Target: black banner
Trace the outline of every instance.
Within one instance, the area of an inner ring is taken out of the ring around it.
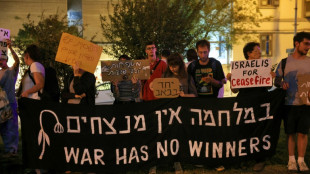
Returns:
[[[277,144],[281,119],[277,113],[283,101],[284,91],[274,91],[264,95],[255,95],[244,98],[232,98],[214,99],[190,98],[164,99],[142,103],[135,103],[116,106],[99,106],[91,107],[80,105],[58,104],[22,98],[18,101],[22,127],[23,160],[25,167],[34,168],[54,169],[62,171],[91,171],[96,172],[126,170],[163,164],[177,162],[188,164],[201,164],[211,166],[232,164],[251,159],[260,159],[274,155]]]

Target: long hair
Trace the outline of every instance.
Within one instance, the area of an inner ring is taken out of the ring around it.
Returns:
[[[178,76],[182,78],[187,78],[187,73],[185,67],[184,60],[183,62],[183,57],[178,53],[174,53],[170,55],[167,59],[168,66],[165,72],[165,77],[170,77],[175,75],[171,72],[171,71],[169,67],[170,66],[174,66],[178,65],[179,67]]]

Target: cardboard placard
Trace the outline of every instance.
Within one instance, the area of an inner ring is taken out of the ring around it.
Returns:
[[[80,64],[80,68],[91,73],[94,73],[102,52],[103,48],[97,45],[78,37],[71,35],[67,33],[63,33],[60,41],[57,53],[56,58],[55,60],[62,63],[70,65],[75,65],[76,61]]]
[[[232,61],[231,64],[231,86],[233,89],[236,88],[240,88],[259,87],[263,87],[272,86],[272,77],[270,73],[271,71],[271,59],[256,59],[254,60],[236,61]]]
[[[101,68],[102,78],[104,81],[121,80],[125,80],[130,79],[134,74],[139,80],[148,79],[149,79],[150,75],[150,65],[149,60],[127,60],[125,61],[101,61]]]
[[[157,78],[153,80],[152,85],[153,92],[155,97],[160,98],[175,98],[179,96],[180,88],[180,83],[178,79],[176,78]]]
[[[310,105],[310,101],[309,100],[308,95],[310,88],[310,75],[299,75],[297,76],[298,82],[298,94],[302,101],[302,104]]]
[[[10,30],[2,28],[0,28],[0,58],[5,59],[9,58],[8,57],[8,52],[7,43],[6,39],[10,39]]]

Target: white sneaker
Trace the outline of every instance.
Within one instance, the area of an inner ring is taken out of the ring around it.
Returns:
[[[308,172],[309,170],[309,169],[305,162],[303,160],[302,162],[298,162],[298,164],[300,172]]]
[[[296,162],[294,161],[289,161],[287,166],[289,171],[298,171]]]

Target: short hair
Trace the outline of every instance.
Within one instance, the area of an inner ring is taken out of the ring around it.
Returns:
[[[131,59],[128,55],[123,54],[125,55],[121,55],[118,60],[124,59],[128,60],[132,60]]]
[[[161,56],[164,57],[169,57],[171,53],[170,50],[166,49],[164,49],[163,51],[162,49]]]
[[[210,51],[210,42],[206,40],[201,40],[196,43],[196,47],[197,51],[199,46],[200,47],[207,46],[209,51]]]
[[[243,51],[243,53],[246,60],[248,60],[249,57],[247,53],[250,52],[252,52],[256,46],[260,47],[260,44],[256,42],[249,42],[244,46]]]
[[[28,46],[27,45],[26,51],[25,49],[24,54],[28,53],[29,56],[32,60],[36,61],[40,60],[40,51],[38,47],[36,45],[32,44]]]
[[[301,42],[304,40],[305,37],[306,39],[310,40],[310,33],[308,32],[299,32],[294,36],[293,41],[294,43],[293,44],[295,49],[295,43],[296,41],[300,43]]]
[[[187,52],[187,60],[189,61],[198,60],[197,51],[196,53],[195,49],[189,49]]]
[[[146,41],[145,48],[149,45],[155,45],[155,42],[153,41],[148,41],[147,43]]]

